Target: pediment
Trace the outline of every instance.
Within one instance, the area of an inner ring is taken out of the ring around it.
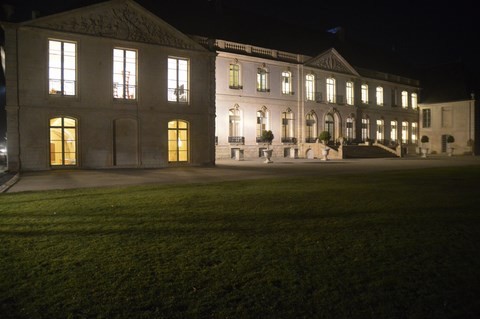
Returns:
[[[24,24],[31,26],[58,31],[96,36],[136,42],[156,44],[183,49],[206,50],[200,45],[155,15],[131,0],[113,0],[102,3],[30,21]]]
[[[311,59],[305,63],[307,67],[308,66],[314,67],[325,70],[338,72],[348,74],[359,76],[358,72],[333,48],[330,49]]]

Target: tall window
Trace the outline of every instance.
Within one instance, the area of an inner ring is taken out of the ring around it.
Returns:
[[[307,114],[305,118],[306,122],[306,138],[305,142],[308,143],[314,143],[316,139],[317,135],[317,118],[314,112],[312,110],[311,112]]]
[[[416,93],[412,93],[411,96],[411,101],[412,109],[416,110],[418,106],[418,102],[417,95]]]
[[[408,123],[407,121],[403,121],[402,124],[402,143],[408,143]]]
[[[425,128],[430,128],[431,126],[431,109],[423,109],[422,112],[422,127]]]
[[[237,104],[235,107],[229,110],[229,142],[232,143],[237,143],[241,142],[240,139],[242,139],[241,128],[241,114]]]
[[[327,78],[326,81],[327,98],[327,102],[330,103],[335,103],[336,101],[336,82],[334,78]]]
[[[369,118],[362,118],[362,126],[361,130],[362,136],[362,141],[365,141],[370,138],[370,132],[369,134],[370,128],[370,123]]]
[[[287,95],[292,94],[292,76],[291,72],[287,71],[283,71],[282,74],[282,93]]]
[[[50,119],[49,129],[50,127],[50,164],[53,166],[71,166],[77,164],[77,133],[76,129],[77,127],[76,120],[72,118],[62,117]]]
[[[346,101],[348,105],[353,105],[354,103],[354,89],[353,82],[348,81],[347,83],[346,81]]]
[[[136,99],[136,92],[137,88],[136,84],[137,80],[137,53],[135,50],[121,49],[117,48],[113,50],[113,94],[114,98],[123,99]]]
[[[352,141],[355,137],[354,122],[354,118],[352,117],[348,117],[346,120],[346,136],[349,141]]]
[[[168,122],[168,162],[188,162],[189,140],[189,131],[188,122],[181,120],[175,120]]]
[[[417,144],[418,140],[418,123],[416,122],[412,122],[411,127],[411,141],[413,144]]]
[[[293,114],[290,110],[286,110],[288,111],[282,113],[282,142],[287,143],[293,142],[294,132],[293,122],[294,118]]]
[[[365,104],[368,104],[368,86],[367,84],[363,84],[361,87],[361,102]]]
[[[70,42],[50,40],[49,43],[49,94],[69,96],[76,95],[76,43]]]
[[[268,73],[267,69],[263,68],[258,68],[257,71],[257,91],[262,92],[269,92],[268,79]]]
[[[376,88],[376,101],[377,105],[382,106],[384,105],[384,96],[383,87],[380,86]]]
[[[306,83],[305,87],[306,93],[305,91],[306,96],[306,100],[310,101],[314,101],[315,99],[315,76],[312,74],[307,74],[306,77]]]
[[[384,140],[384,120],[381,119],[376,121],[377,128],[376,133],[376,140],[381,142],[382,144]]]
[[[335,137],[335,124],[333,115],[329,113],[330,114],[326,114],[325,119],[325,131],[327,131],[330,133],[331,139],[334,139]]]
[[[257,138],[261,138],[263,131],[268,130],[267,124],[268,120],[267,115],[268,114],[266,108],[262,108],[261,110],[257,111],[257,119],[256,132],[256,136]]]
[[[241,83],[240,80],[240,65],[236,63],[232,63],[231,65],[230,63],[229,76],[229,88],[234,89],[242,89]]]
[[[408,108],[408,92],[406,91],[402,91],[401,95],[402,97],[402,107],[404,108]]]
[[[182,102],[187,103],[189,100],[189,62],[187,59],[177,58],[168,58],[168,101],[173,102]]]
[[[392,142],[397,142],[398,138],[398,126],[397,121],[391,121],[390,125],[391,127],[390,134],[390,138]]]

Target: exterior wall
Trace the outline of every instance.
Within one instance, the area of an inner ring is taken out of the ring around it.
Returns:
[[[214,165],[214,122],[215,112],[214,89],[214,54],[203,49],[190,50],[166,46],[107,38],[96,36],[54,31],[35,27],[10,25],[5,27],[6,32],[7,126],[9,170],[41,170],[50,169],[49,119],[62,116],[71,117],[77,120],[77,167],[92,168],[124,167],[125,165],[114,165],[114,122],[120,119],[131,119],[137,130],[134,137],[137,161],[126,166],[133,167],[161,167],[172,165],[168,160],[167,125],[169,121],[179,119],[189,122],[189,165]],[[48,90],[48,39],[72,41],[77,42],[77,95],[73,97],[49,95]],[[133,100],[118,100],[113,98],[113,50],[117,47],[137,50],[137,98]],[[167,60],[169,56],[189,59],[190,102],[186,104],[167,102]]]
[[[420,104],[420,136],[425,135],[429,137],[429,143],[424,147],[428,147],[430,153],[439,154],[445,153],[445,145],[442,146],[442,135],[452,135],[455,140],[450,146],[454,148],[454,155],[472,154],[472,149],[468,142],[470,140],[474,141],[475,137],[475,99],[469,100],[427,104]],[[423,109],[431,109],[431,127],[423,127]]]
[[[323,145],[306,139],[306,115],[313,111],[317,119],[315,125],[316,137],[325,129],[325,118],[327,114],[333,115],[335,122],[334,142],[339,142],[346,134],[346,120],[349,116],[355,119],[355,138],[352,142],[361,142],[361,118],[370,118],[369,139],[376,140],[376,120],[384,119],[384,139],[380,142],[390,145],[390,121],[398,121],[397,142],[401,141],[401,123],[406,120],[409,124],[409,137],[406,145],[410,152],[415,152],[415,145],[411,140],[411,129],[413,121],[418,123],[418,109],[413,110],[411,104],[411,93],[418,92],[417,85],[380,80],[355,74],[347,74],[333,70],[328,70],[307,65],[310,57],[290,54],[288,59],[280,59],[282,52],[268,49],[256,48],[265,55],[270,54],[269,58],[251,54],[256,50],[251,46],[217,40],[216,79],[216,104],[217,108],[216,127],[217,144],[216,151],[216,158],[233,158],[235,148],[243,150],[245,157],[255,158],[261,156],[260,150],[266,147],[266,144],[257,142],[256,126],[257,122],[256,115],[259,110],[266,109],[268,113],[267,130],[272,130],[275,137],[271,146],[274,151],[273,156],[281,157],[296,156],[306,158],[311,157],[322,158]],[[240,135],[244,139],[229,143],[229,110],[235,107],[240,111],[241,121]],[[282,114],[289,108],[294,116],[294,136],[296,141],[282,141]],[[256,92],[256,73],[261,66],[269,70],[269,92]],[[241,70],[241,88],[229,88],[229,67],[231,63],[239,63]],[[404,90],[409,91],[409,105],[406,109],[391,103],[391,91],[396,89],[399,93]],[[305,74],[315,74],[315,101],[307,101],[305,97]],[[336,84],[337,103],[326,103],[326,80],[329,76],[335,78]],[[283,71],[291,71],[293,82],[293,94],[282,94],[281,83],[281,75]],[[346,105],[346,81],[354,82],[354,105]],[[364,105],[360,100],[360,85],[368,82],[370,103]],[[380,85],[384,88],[384,106],[375,105],[375,88]],[[331,151],[329,158],[341,157],[341,152]],[[237,52],[223,50],[230,45],[237,48]],[[245,53],[236,53],[243,49]]]

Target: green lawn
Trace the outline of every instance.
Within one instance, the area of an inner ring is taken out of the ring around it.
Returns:
[[[6,194],[0,195],[0,318],[263,318],[480,318],[480,166],[330,177],[322,179],[297,178],[187,185],[124,187]]]

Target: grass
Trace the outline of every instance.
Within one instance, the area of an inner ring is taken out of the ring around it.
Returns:
[[[124,187],[6,194],[0,196],[0,318],[362,318],[479,318],[480,312],[480,166],[458,168],[445,168],[334,177],[261,180],[188,185]]]

